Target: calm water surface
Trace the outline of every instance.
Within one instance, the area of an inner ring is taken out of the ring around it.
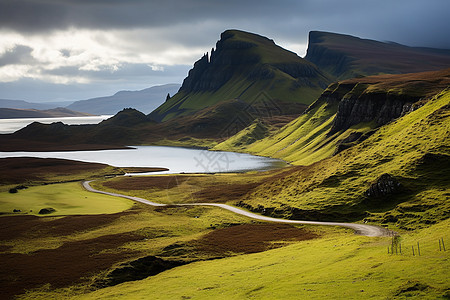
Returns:
[[[46,124],[50,124],[54,122],[62,122],[68,125],[93,124],[97,124],[113,115],[102,115],[100,116],[75,117],[50,118],[31,118],[9,119],[0,119],[0,134],[12,133],[36,121],[42,123]]]
[[[89,162],[97,162],[119,167],[164,167],[169,169],[169,171],[159,173],[205,173],[228,172],[238,172],[254,170],[267,170],[286,166],[285,162],[281,160],[238,153],[217,151],[212,151],[175,147],[151,146],[136,146],[135,149],[113,150],[85,151],[43,152],[0,152],[0,158],[13,157],[59,158]]]

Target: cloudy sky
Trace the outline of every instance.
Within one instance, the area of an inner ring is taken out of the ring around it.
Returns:
[[[20,99],[37,102],[86,99],[92,97],[109,95],[121,90],[137,90],[164,83],[181,83],[193,63],[205,52],[209,51],[224,30],[233,28],[257,33],[274,39],[276,43],[303,56],[305,56],[308,32],[312,30],[319,30],[350,34],[361,37],[385,41],[393,41],[412,46],[450,48],[449,27],[450,0],[266,0],[42,0],[0,0],[0,99]]]

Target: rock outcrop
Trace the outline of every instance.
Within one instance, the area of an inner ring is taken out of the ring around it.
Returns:
[[[365,192],[365,196],[369,198],[379,198],[388,196],[393,195],[399,192],[401,187],[401,184],[392,176],[386,173],[382,175],[375,181],[377,182],[372,183],[368,190]]]
[[[275,101],[307,105],[313,102],[320,93],[333,80],[313,64],[293,53],[275,44],[273,40],[256,34],[235,30],[227,30],[221,34],[220,39],[210,53],[206,53],[196,62],[184,80],[179,92],[149,115],[155,121],[166,121],[177,116],[193,114],[197,111],[222,101],[233,99],[240,99],[246,102],[251,102],[263,91],[269,94]],[[290,113],[301,113],[304,108],[300,111],[291,111]]]
[[[361,123],[374,122],[376,127],[386,124],[392,120],[401,116],[405,106],[412,106],[410,105],[421,98],[415,97],[398,95],[386,93],[366,93],[362,94],[354,93],[356,94],[345,95],[338,104],[338,111],[334,120],[334,123],[330,133],[334,133],[338,131],[347,129],[354,125]]]

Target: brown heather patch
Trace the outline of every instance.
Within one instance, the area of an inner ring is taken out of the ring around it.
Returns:
[[[72,242],[68,242],[56,249],[51,249],[39,250],[30,254],[6,253],[0,253],[0,280],[2,283],[0,286],[0,293],[3,299],[7,299],[22,293],[27,289],[36,288],[45,284],[50,283],[55,288],[67,286],[82,282],[84,277],[89,276],[111,267],[115,264],[133,256],[133,252],[129,251],[122,251],[111,253],[99,253],[103,250],[116,249],[125,243],[142,239],[142,237],[127,233],[120,234],[108,235],[96,238],[80,241]]]
[[[53,236],[63,236],[72,234],[80,231],[84,231],[107,225],[122,216],[131,213],[130,211],[113,214],[91,215],[76,215],[53,219],[52,218],[32,216],[27,215],[23,216],[8,216],[0,217],[0,240],[9,240],[28,235],[34,235],[38,234],[40,237]]]
[[[104,164],[81,162],[62,159],[45,158],[18,157],[20,158],[0,158],[0,184],[7,184],[22,183],[28,181],[44,180],[46,176],[53,175],[64,175],[77,174],[92,171],[99,171],[109,166]]]
[[[238,199],[254,189],[261,184],[259,183],[252,183],[242,184],[234,183],[232,184],[218,184],[211,186],[206,187],[199,191],[192,194],[195,201],[202,202],[214,202],[212,203],[226,202],[232,200]]]
[[[129,242],[141,240],[143,237],[130,233],[120,233],[84,240],[65,243],[57,249],[42,249],[29,254],[10,253],[11,247],[4,245],[0,247],[0,294],[4,300],[24,292],[27,289],[35,288],[48,283],[54,288],[67,286],[78,283],[83,282],[83,277],[87,277],[112,267],[116,263],[135,257],[137,253],[127,250],[119,250],[122,245]],[[107,225],[122,216],[133,212],[129,211],[115,214],[72,216],[59,218],[28,216],[10,216],[0,217],[0,240],[4,241],[29,237],[69,236],[79,231],[86,231]],[[112,252],[99,254],[105,250],[113,250]]]
[[[317,238],[318,235],[303,228],[299,228],[286,224],[268,224],[244,224],[215,230],[205,235],[201,238],[193,242],[194,246],[197,251],[210,254],[222,256],[231,253],[252,253],[261,252],[269,249],[281,247],[285,241],[302,241]],[[283,242],[278,244],[275,242]]]
[[[127,191],[132,190],[144,190],[153,188],[162,189],[169,189],[175,187],[191,178],[188,176],[146,176],[144,177],[124,177],[118,178],[104,182],[103,186],[119,190]]]

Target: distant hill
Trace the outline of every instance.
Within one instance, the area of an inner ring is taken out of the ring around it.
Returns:
[[[71,101],[57,102],[51,102],[37,103],[29,102],[22,100],[18,100],[0,99],[0,108],[4,108],[25,109],[34,109],[43,110],[66,106],[71,103]]]
[[[209,56],[208,52],[194,64],[178,93],[155,110],[149,116],[155,121],[166,121],[176,117],[188,115],[221,102],[233,99],[238,99],[250,104],[264,97],[268,106],[284,106],[289,103],[289,111],[280,111],[279,114],[290,113],[300,113],[319,96],[321,92],[333,79],[322,72],[313,64],[291,52],[275,44],[273,40],[256,34],[235,30],[227,30],[221,34],[221,37]]]
[[[45,110],[27,109],[0,108],[0,119],[28,118],[41,118],[62,117],[72,117],[85,116],[89,116],[92,114],[83,113],[59,107],[59,108]]]
[[[135,91],[120,91],[112,96],[101,97],[77,101],[66,107],[67,108],[73,110],[80,111],[92,114],[115,114],[125,108],[132,107],[144,113],[148,114],[160,105],[166,100],[167,94],[174,95],[181,86],[178,84],[167,84],[165,85],[155,86],[143,90]]]
[[[390,43],[360,38],[348,35],[327,32],[311,31],[309,35],[309,41],[307,53],[305,59],[316,65],[322,70],[330,73],[340,79],[345,79],[370,75],[385,74],[397,74],[419,72],[444,69],[450,67],[450,50],[428,48],[410,47],[395,43]]]

